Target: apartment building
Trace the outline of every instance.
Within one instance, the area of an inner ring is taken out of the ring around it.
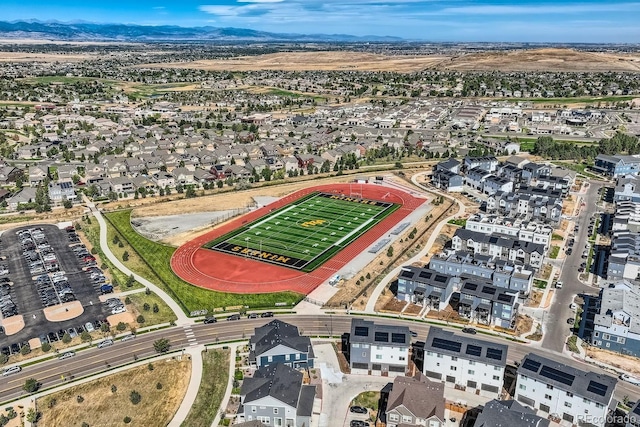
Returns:
[[[404,375],[407,370],[409,358],[409,349],[411,342],[411,337],[409,328],[405,326],[396,326],[379,324],[363,319],[354,319],[351,324],[351,332],[349,338],[349,357],[351,372],[355,374],[384,375],[393,376]]]
[[[443,382],[446,387],[454,388],[492,398],[499,398],[502,392],[508,347],[506,345],[489,342],[469,336],[455,334],[437,327],[431,327],[425,342],[423,354],[419,355],[423,363],[423,372],[426,377]]]
[[[529,221],[494,215],[489,215],[478,213],[470,216],[467,220],[465,225],[465,229],[488,234],[496,233],[516,237],[520,240],[523,241],[541,244],[548,248],[550,244],[553,231],[552,227],[534,220]]]
[[[613,399],[613,395],[617,382],[616,378],[588,371],[580,370],[533,353],[529,353],[523,360],[517,371],[517,383],[515,393],[517,401],[538,410],[543,414],[548,415],[572,424],[589,425],[604,427]]]
[[[511,261],[518,261],[524,264],[528,264],[535,268],[540,268],[545,254],[545,249],[544,245],[520,240],[494,233],[490,234],[486,234],[465,229],[457,229],[452,239],[452,248],[457,251],[466,251],[510,260]]]
[[[454,290],[455,282],[452,276],[434,271],[429,269],[411,266],[404,266],[401,271],[398,277],[398,282],[397,299],[401,301],[405,301],[429,307],[438,311],[445,309]]]
[[[499,327],[510,329],[514,327],[519,305],[517,301],[517,292],[511,292],[503,288],[499,288],[494,286],[489,283],[473,278],[463,278],[459,294],[458,315],[481,324],[498,326]]]

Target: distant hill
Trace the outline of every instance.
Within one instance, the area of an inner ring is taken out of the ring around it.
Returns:
[[[150,26],[119,24],[68,23],[33,21],[16,21],[10,22],[0,21],[0,38],[51,40],[64,41],[112,41],[135,42],[170,41],[209,41],[213,42],[222,41],[260,41],[264,42],[275,41],[294,42],[329,41],[339,42],[374,41],[395,42],[404,40],[398,37],[382,36],[356,36],[341,34],[298,34],[274,33],[238,28],[200,27],[160,26]]]

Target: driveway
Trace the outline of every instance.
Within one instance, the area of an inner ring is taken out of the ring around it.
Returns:
[[[323,394],[322,409],[320,419],[320,427],[348,426],[351,419],[366,419],[366,415],[350,414],[349,409],[351,400],[364,391],[380,391],[387,383],[392,382],[392,378],[361,375],[341,374],[337,357],[330,342],[313,342],[313,348],[316,356],[315,366],[320,369],[323,381]]]

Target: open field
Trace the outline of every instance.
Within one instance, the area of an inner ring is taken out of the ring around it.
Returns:
[[[42,53],[20,52],[3,52],[0,56],[0,62],[75,62],[79,62],[91,59],[97,59],[96,55],[82,54],[56,54]],[[0,46],[2,45],[2,41],[0,41]]]
[[[145,365],[72,387],[37,400],[37,405],[42,414],[42,418],[37,425],[48,426],[79,426],[84,422],[91,426],[121,426],[125,417],[131,418],[131,426],[163,426],[168,424],[177,410],[185,394],[191,373],[191,362],[188,360],[178,361],[171,358],[153,363],[153,371]],[[141,395],[140,403],[134,405],[130,400],[130,393],[135,390]],[[116,386],[115,393],[111,387]]]
[[[277,303],[285,302],[290,305],[299,301],[303,296],[292,292],[282,292],[267,294],[236,294],[217,292],[194,286],[184,281],[174,274],[170,266],[170,260],[176,248],[151,241],[136,232],[130,224],[130,210],[107,213],[105,216],[108,221],[118,232],[124,242],[131,247],[143,262],[145,266],[151,269],[157,278],[154,282],[173,297],[188,313],[192,311],[205,309],[212,312],[221,307],[232,307],[242,305],[252,308],[272,308]],[[141,271],[136,271],[134,266],[129,266],[132,270],[143,276],[149,270]]]
[[[285,52],[220,60],[205,60],[183,63],[144,64],[138,67],[183,68],[224,71],[280,70],[289,71],[326,70],[371,71],[391,71],[407,73],[428,69],[466,71],[585,71],[593,72],[608,71],[640,72],[640,55],[577,51],[572,49],[543,48],[526,50],[496,51],[451,56],[439,55],[388,56],[384,55],[358,52],[340,51],[298,52]]]
[[[204,246],[210,249],[242,256],[246,256],[307,272],[312,271],[395,210],[399,205],[385,202],[352,198],[341,195],[322,193],[314,193],[270,213],[219,238]]]
[[[195,400],[182,426],[187,427],[210,427],[220,407],[226,389],[227,381],[229,374],[229,364],[230,350],[209,350],[203,354],[203,379],[201,383]]]

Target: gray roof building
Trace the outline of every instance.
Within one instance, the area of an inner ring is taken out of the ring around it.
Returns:
[[[547,427],[551,424],[548,419],[537,416],[535,411],[527,407],[520,404],[514,400],[492,400],[486,403],[475,423],[473,427]]]

